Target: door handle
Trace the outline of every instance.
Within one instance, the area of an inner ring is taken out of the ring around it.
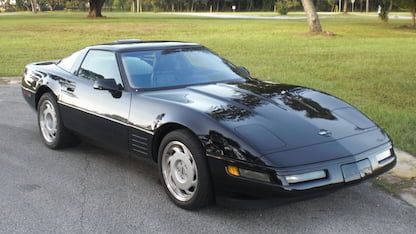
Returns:
[[[75,83],[69,80],[65,79],[60,79],[59,82],[62,88],[63,89],[67,89],[65,90],[73,92],[75,88]]]
[[[75,87],[76,87],[74,83],[66,81],[67,82],[60,82],[61,84],[61,89],[64,91],[69,92],[73,92],[75,91]]]
[[[62,84],[61,87],[62,93],[66,93],[67,95],[74,96],[75,86],[75,85]]]
[[[66,91],[73,92],[74,92],[75,88],[73,87],[66,87]]]
[[[64,84],[61,86],[61,90],[64,92],[69,93],[73,93],[75,90],[75,86],[72,85],[68,85]]]

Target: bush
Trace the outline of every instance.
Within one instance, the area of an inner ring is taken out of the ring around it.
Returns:
[[[297,0],[277,0],[275,4],[275,11],[276,11],[281,15],[287,15],[290,10],[290,9],[295,7],[299,4]]]
[[[275,4],[276,10],[280,15],[287,15],[289,11],[289,9],[286,3],[284,2],[278,2]]]

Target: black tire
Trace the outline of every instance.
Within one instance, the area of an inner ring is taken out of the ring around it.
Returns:
[[[213,199],[213,191],[210,174],[204,151],[200,141],[196,138],[194,134],[189,131],[185,129],[180,129],[171,132],[166,135],[163,139],[159,147],[158,156],[158,162],[159,174],[161,182],[166,192],[172,201],[178,206],[184,209],[191,210],[199,209],[208,205],[212,203]],[[197,175],[198,177],[196,189],[191,199],[187,201],[181,201],[174,197],[174,196],[169,190],[167,186],[163,175],[162,168],[163,152],[165,148],[169,143],[175,141],[180,142],[186,146],[191,152],[197,167]]]
[[[59,110],[59,108],[54,95],[50,93],[45,93],[40,97],[37,108],[38,125],[40,134],[42,139],[44,143],[48,148],[55,149],[60,149],[68,147],[75,145],[79,142],[76,136],[66,129],[62,122],[61,116]],[[56,133],[53,139],[48,141],[42,132],[41,125],[41,116],[42,112],[41,108],[47,103],[50,103],[55,111],[56,119]]]

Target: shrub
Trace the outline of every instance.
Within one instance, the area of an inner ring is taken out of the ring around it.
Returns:
[[[287,15],[289,11],[288,6],[283,2],[277,2],[275,6],[276,7],[276,11],[281,15]]]
[[[276,11],[281,15],[287,15],[291,8],[298,6],[298,1],[296,0],[277,0],[275,4],[275,11]]]

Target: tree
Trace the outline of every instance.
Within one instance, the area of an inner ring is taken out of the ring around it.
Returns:
[[[316,9],[312,1],[313,0],[301,0],[303,7],[307,17],[309,28],[309,32],[322,32],[322,29],[318,15],[316,11]]]
[[[416,27],[416,0],[401,0],[400,2],[400,6],[405,8],[409,10],[411,13],[413,21],[413,27]]]
[[[343,13],[344,14],[348,14],[348,9],[349,11],[348,7],[348,4],[349,0],[344,0]]]
[[[32,12],[35,13],[37,12],[37,7],[38,3],[37,5],[37,0],[31,0],[31,4]]]
[[[125,6],[127,5],[125,0],[114,0],[112,3],[112,5],[115,9],[124,11],[125,10]]]
[[[337,8],[337,0],[326,0],[326,4],[330,6],[331,8],[331,12],[335,12]]]
[[[382,21],[387,22],[389,19],[388,15],[391,7],[392,0],[378,0],[378,4],[380,7],[380,9],[379,16]]]
[[[89,10],[88,17],[94,17],[92,18],[99,17],[103,17],[101,13],[102,12],[102,8],[104,4],[105,0],[89,0]]]

